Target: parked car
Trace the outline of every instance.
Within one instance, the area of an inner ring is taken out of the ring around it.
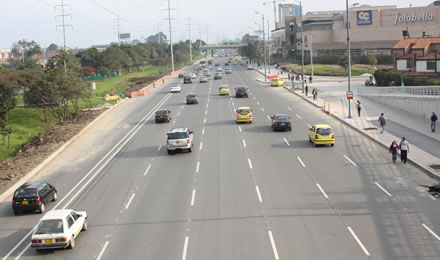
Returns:
[[[38,210],[38,212],[43,213],[46,208],[46,204],[57,199],[57,191],[55,187],[48,183],[39,181],[33,182],[25,183],[18,188],[14,193],[12,201],[12,208],[15,215],[17,215],[25,211],[34,211]]]
[[[176,151],[187,150],[188,152],[192,152],[193,140],[193,132],[191,131],[187,128],[174,128],[168,132],[167,135],[167,142],[166,142],[168,154],[172,154]]]
[[[289,116],[286,114],[275,114],[275,115],[271,117],[272,121],[272,127],[273,131],[282,130],[287,130],[291,131],[292,129],[292,123],[290,120]]]
[[[155,112],[155,121],[156,123],[165,122],[170,122],[171,120],[171,111],[167,109],[160,109]]]
[[[187,75],[184,76],[184,82],[183,80],[184,84],[186,84],[192,83],[192,81],[191,76]]]
[[[186,104],[198,104],[198,95],[194,93],[191,93],[187,95],[186,98]]]
[[[75,248],[75,240],[80,232],[87,230],[87,213],[84,211],[75,211],[71,209],[58,209],[50,211],[42,217],[32,234],[31,241],[31,247],[38,250],[43,249],[65,248],[67,247],[71,249]]]
[[[236,88],[235,89],[236,93],[235,93],[237,98],[240,97],[248,97],[248,88],[245,86],[240,86]]]
[[[221,72],[216,72],[214,76],[214,80],[221,79],[222,77],[222,76]]]
[[[311,127],[308,132],[309,138],[309,142],[313,143],[315,147],[318,145],[324,145],[329,144],[334,147],[335,141],[335,136],[330,125],[324,124],[316,124]]]
[[[180,92],[181,90],[181,85],[179,84],[175,84],[177,85],[172,85],[170,88],[170,92],[175,93]]]

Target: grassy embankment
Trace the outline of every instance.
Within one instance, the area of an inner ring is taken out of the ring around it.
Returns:
[[[341,67],[337,65],[328,65],[316,64],[313,66],[314,76],[346,76],[347,72]],[[369,65],[354,64],[352,67],[352,76],[359,76],[364,73],[374,74],[375,68],[379,69],[388,66],[377,66]],[[281,66],[286,66],[290,69],[294,69],[294,73],[301,73],[301,66],[296,64],[285,64]],[[311,75],[311,65],[306,65],[304,70],[305,70],[304,74]]]
[[[52,125],[56,123],[55,119],[52,118],[46,121],[40,108],[27,108],[18,107],[10,112],[8,128],[9,126],[13,132],[10,137],[11,148],[7,148],[7,139],[5,144],[0,140],[0,162],[15,154],[25,144],[33,140],[40,132],[44,132]],[[126,74],[122,76],[96,80],[96,90],[93,91],[90,100],[91,106],[94,107],[100,104],[110,103],[111,104],[116,102],[114,101],[107,101],[102,98],[108,93],[112,93],[115,94],[124,92],[126,90],[131,78],[150,76],[154,74],[159,74],[160,71],[168,71],[168,66],[161,67],[161,68],[149,65],[142,68],[143,71]],[[18,95],[17,100],[19,105],[23,103],[23,97]],[[80,107],[83,109],[89,107],[85,102],[81,102]]]

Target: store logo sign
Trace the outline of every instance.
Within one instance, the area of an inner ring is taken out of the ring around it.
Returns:
[[[412,23],[422,21],[433,21],[433,15],[428,12],[425,12],[421,15],[416,15],[415,13],[409,14],[405,13],[403,14],[397,13],[395,18],[394,25],[397,25],[397,23]]]
[[[368,11],[362,10],[364,11],[357,11],[357,24],[360,25],[367,25],[372,24],[372,11],[370,10],[366,10]]]

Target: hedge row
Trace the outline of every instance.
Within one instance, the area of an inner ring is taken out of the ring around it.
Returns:
[[[376,81],[376,85],[381,86],[401,86],[403,78],[404,86],[421,86],[436,85],[440,85],[440,80],[433,79],[425,77],[418,77],[402,76],[399,72],[394,72],[389,69],[381,69],[375,71],[374,76]]]

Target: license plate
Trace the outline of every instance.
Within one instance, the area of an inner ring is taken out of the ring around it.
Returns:
[[[180,144],[180,141],[176,141],[176,144]]]
[[[22,205],[28,205],[29,203],[29,201],[22,201]]]
[[[322,135],[323,138],[327,138],[329,136],[327,135]]]
[[[46,244],[51,243],[53,243],[53,239],[46,239],[44,240]]]
[[[280,124],[284,126],[285,124],[286,123],[282,123]]]

